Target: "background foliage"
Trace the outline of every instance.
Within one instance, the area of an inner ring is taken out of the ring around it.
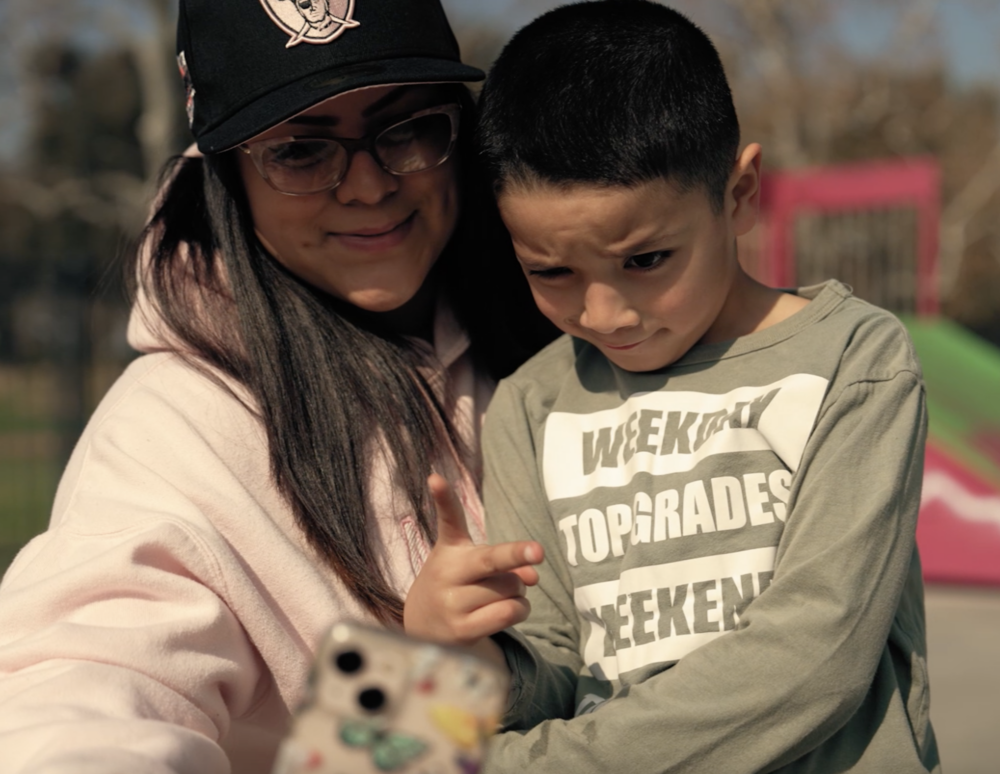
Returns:
[[[181,89],[174,61],[175,0],[5,0],[0,6],[0,282],[0,563],[45,524],[58,473],[90,411],[132,354],[123,339],[127,312],[121,298],[117,261],[143,223],[161,164],[191,142],[183,118]],[[767,166],[774,169],[918,155],[936,156],[943,168],[941,291],[944,314],[1000,346],[1000,77],[979,83],[956,79],[945,55],[940,19],[944,0],[871,0],[892,20],[878,52],[860,54],[843,33],[844,14],[856,13],[858,0],[679,0],[674,5],[689,14],[717,40],[733,84],[746,139],[763,142]],[[539,0],[513,0],[487,14],[472,0],[444,0],[454,19],[466,59],[487,69],[512,29],[497,19],[525,19],[556,4]],[[994,0],[947,0],[997,26],[993,37],[1000,45],[1000,23]]]

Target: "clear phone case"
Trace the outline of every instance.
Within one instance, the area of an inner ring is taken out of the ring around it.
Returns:
[[[414,641],[400,634],[355,623],[338,623],[332,627],[319,648],[306,698],[296,714],[291,732],[280,748],[272,774],[372,774],[392,771],[401,774],[474,774],[479,771],[488,737],[495,731],[507,698],[508,677],[501,669],[465,651]]]

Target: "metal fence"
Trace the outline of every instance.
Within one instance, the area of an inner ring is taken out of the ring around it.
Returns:
[[[914,258],[918,253],[917,210],[910,208],[892,208],[828,214],[811,213],[800,215],[793,226],[798,285],[808,286],[835,277],[848,284],[858,297],[899,314],[915,314],[917,310],[917,276]]]
[[[741,242],[741,259],[750,272],[768,284],[783,287],[814,284],[833,277],[850,284],[859,297],[900,314],[935,315],[938,311],[938,248],[940,171],[936,160],[919,158],[773,173],[765,177],[762,190],[762,226]]]

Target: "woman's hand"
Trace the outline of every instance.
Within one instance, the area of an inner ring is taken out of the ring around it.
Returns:
[[[433,642],[476,647],[483,638],[526,619],[531,608],[524,594],[526,585],[538,583],[538,574],[532,565],[540,564],[545,554],[542,546],[533,540],[491,545],[475,545],[469,534],[462,505],[445,479],[434,473],[427,481],[436,508],[438,535],[432,551],[409,591],[404,607],[404,626],[407,634]]]

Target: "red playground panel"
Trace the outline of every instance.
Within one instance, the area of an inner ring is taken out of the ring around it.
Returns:
[[[910,331],[924,372],[930,422],[921,513],[917,533],[925,579],[938,582],[1000,585],[1000,351],[947,319],[938,317],[938,256],[940,213],[940,169],[934,158],[907,158],[857,164],[776,171],[763,176],[761,203],[761,227],[740,242],[741,259],[749,272],[771,286],[786,287],[812,284],[833,277],[849,283],[860,297],[902,316]]]
[[[928,158],[908,158],[838,166],[806,168],[767,173],[763,180],[761,196],[762,221],[756,248],[762,255],[750,258],[751,272],[766,283],[778,287],[791,287],[835,276],[854,285],[862,297],[896,312],[914,312],[920,316],[933,315],[938,311],[938,259],[940,208],[940,169],[936,160]],[[899,234],[895,249],[878,248],[877,232],[865,227],[864,215],[877,219],[898,210],[909,210],[914,217],[904,231],[913,229],[910,235]],[[840,244],[828,244],[833,234],[803,233],[798,227],[813,219],[843,220]],[[892,301],[895,285],[913,283],[910,299],[902,307]],[[861,283],[857,265],[867,261],[876,274],[869,283]],[[816,251],[827,252],[835,252],[821,267],[816,265]]]
[[[990,485],[934,446],[932,441],[927,447],[921,512],[917,532],[917,541],[920,548],[924,577],[930,581],[973,584],[1000,584],[1000,489]]]

